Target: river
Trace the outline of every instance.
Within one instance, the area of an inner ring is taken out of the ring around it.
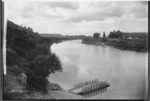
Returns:
[[[61,87],[66,90],[73,88],[73,85],[78,83],[95,79],[99,79],[99,81],[103,81],[107,80],[107,82],[109,82],[111,86],[107,88],[107,91],[98,95],[89,98],[94,99],[143,99],[145,96],[145,91],[147,79],[147,57],[148,53],[123,50],[117,49],[110,46],[105,47],[92,45],[82,44],[81,40],[73,40],[71,41],[65,41],[61,43],[53,44],[51,47],[52,52],[56,54],[59,58],[62,64],[63,70],[63,72],[57,72],[53,74],[50,75],[48,79],[52,82],[60,84]]]

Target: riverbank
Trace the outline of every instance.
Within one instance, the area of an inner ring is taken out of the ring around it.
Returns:
[[[116,39],[106,38],[104,42],[102,38],[99,39],[89,38],[87,39],[83,39],[82,42],[84,44],[98,45],[102,45],[102,46],[106,45],[108,46],[112,46],[119,49],[126,50],[130,50],[140,52],[146,52],[148,48],[147,47],[147,40],[141,39]]]
[[[56,91],[58,92],[62,90],[62,89],[58,84],[54,84],[50,81],[47,80],[47,77],[57,71],[62,72],[62,67],[61,62],[57,56],[53,53],[52,53],[50,48],[53,43],[58,43],[62,41],[63,40],[67,40],[69,39],[57,38],[53,38],[41,37],[38,32],[33,32],[31,28],[30,27],[26,27],[20,26],[8,20],[7,27],[7,42],[6,49],[7,55],[6,59],[7,63],[7,67],[6,72],[7,72],[4,76],[4,99],[46,99],[48,98],[53,99],[53,97],[48,93],[52,91]],[[69,96],[67,97],[67,94],[61,95],[62,93],[59,94],[59,96],[64,96],[64,98],[68,98]],[[70,94],[70,98],[75,98],[73,97],[72,97]]]
[[[4,82],[5,86],[6,84],[8,85],[4,87],[4,91],[5,91],[4,99],[8,100],[11,99],[9,100],[16,99],[85,99],[82,96],[71,93],[67,91],[62,88],[57,84],[56,84],[49,82],[46,88],[48,92],[46,93],[44,93],[34,90],[31,91],[27,90],[23,87],[24,83],[22,81],[21,83],[21,78],[19,77],[14,76],[16,75],[5,75],[5,79]]]
[[[84,99],[82,96],[74,94],[64,90],[50,90],[50,92],[49,90],[47,94],[43,94],[39,92],[33,93],[32,93],[26,98],[29,99]]]
[[[128,39],[113,39],[115,40],[111,39],[107,39],[109,40],[106,42],[106,45],[112,46],[116,48],[118,48],[124,50],[130,50],[140,52],[147,52],[147,41],[146,40],[142,40]]]

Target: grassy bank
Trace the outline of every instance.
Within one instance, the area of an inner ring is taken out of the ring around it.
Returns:
[[[100,45],[102,42],[102,38],[100,38],[96,39],[91,37],[87,37],[83,39],[82,38],[82,43],[85,44]]]
[[[143,40],[139,39],[140,40],[134,39],[107,39],[106,45],[112,46],[123,50],[131,50],[139,52],[146,52],[148,48],[147,47],[147,40]]]
[[[103,44],[101,43],[108,45],[108,46],[112,46],[119,49],[126,50],[131,50],[139,52],[146,52],[148,48],[147,46],[148,42],[146,39],[126,39],[112,38],[104,38],[106,39],[100,38],[96,39],[91,37],[88,37],[82,40],[83,45],[84,44],[100,45]]]

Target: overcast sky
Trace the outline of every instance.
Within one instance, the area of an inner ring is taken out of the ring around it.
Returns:
[[[95,32],[97,32],[101,33],[106,32],[106,34],[109,34],[109,32],[114,30],[118,30],[118,29],[125,32],[147,32],[148,30],[148,6],[147,2],[133,1],[132,2],[126,1],[121,1],[123,2],[118,1],[114,2],[114,1],[105,2],[99,1],[93,2],[91,1],[83,2],[75,0],[72,2],[67,1],[61,2],[60,1],[54,2],[41,2],[34,0],[34,2],[25,2],[25,0],[7,0],[6,4],[7,12],[7,18],[12,21],[20,25],[22,24],[29,27],[33,28],[34,31],[41,33],[58,33],[66,35],[77,35],[82,34],[87,35],[91,35]]]

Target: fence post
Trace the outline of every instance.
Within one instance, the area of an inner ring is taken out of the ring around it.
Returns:
[[[82,88],[82,92],[84,93],[84,88]]]
[[[96,90],[98,87],[97,86],[97,82],[96,85]]]
[[[87,87],[85,87],[85,92],[87,92]]]

